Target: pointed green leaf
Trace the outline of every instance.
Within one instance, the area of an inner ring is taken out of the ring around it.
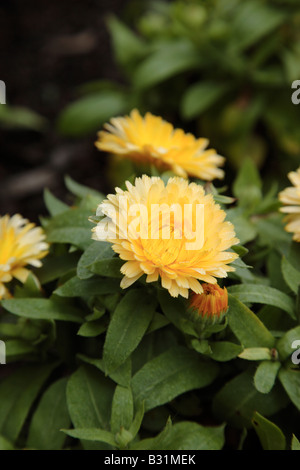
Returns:
[[[2,301],[2,305],[5,309],[14,314],[23,317],[42,320],[53,320],[68,321],[80,323],[82,322],[81,311],[71,305],[61,302],[57,298],[47,299],[33,299],[28,299],[8,299]]]
[[[103,358],[107,373],[110,373],[118,368],[129,356],[136,348],[146,332],[155,312],[156,306],[156,299],[143,291],[137,289],[130,291],[126,294],[118,305],[114,313],[108,328],[103,351]]]
[[[188,119],[192,119],[200,115],[214,104],[224,95],[228,88],[228,86],[223,84],[224,83],[209,81],[202,81],[189,87],[183,96],[181,104],[181,112],[184,118]]]
[[[238,357],[242,359],[253,361],[267,360],[271,360],[272,358],[272,353],[270,349],[268,348],[245,348],[239,355]]]
[[[102,259],[112,258],[115,254],[111,247],[111,243],[106,242],[102,241],[103,242],[97,241],[92,241],[90,245],[84,252],[79,260],[77,270],[77,275],[79,279],[86,279],[93,276],[93,274],[89,268],[96,262]]]
[[[29,433],[26,447],[43,450],[57,450],[61,449],[65,440],[64,434],[59,430],[70,425],[70,419],[67,407],[66,398],[66,390],[67,380],[66,378],[62,378],[50,386],[43,395],[34,414],[30,424]]]
[[[237,357],[242,351],[243,350],[242,346],[241,346],[237,344],[225,341],[221,341],[215,342],[210,341],[209,344],[211,348],[212,353],[211,351],[210,357],[217,361],[222,362],[226,362]]]
[[[115,449],[116,445],[114,437],[112,433],[98,428],[76,428],[71,430],[62,429],[63,432],[71,437],[86,441],[91,441],[104,443],[110,445]]]
[[[120,282],[115,279],[103,279],[99,278],[89,279],[80,279],[75,276],[67,281],[67,282],[54,291],[55,294],[64,297],[87,297],[114,293],[120,291]]]
[[[300,409],[300,370],[298,369],[295,370],[282,368],[279,372],[279,378],[287,394],[292,402],[299,411]]]
[[[131,389],[118,385],[115,390],[112,406],[111,421],[111,431],[115,434],[119,432],[123,428],[129,430],[133,420],[133,411],[134,413],[133,404],[133,398]]]
[[[253,415],[252,423],[254,428],[258,436],[262,446],[264,450],[285,450],[286,446],[286,442],[285,437],[280,428],[257,412]]]
[[[229,297],[229,305],[228,318],[230,327],[243,346],[247,348],[264,347],[272,348],[274,346],[275,340],[271,333],[267,329],[254,313],[241,302],[230,294]]]
[[[292,264],[285,258],[287,257],[283,257],[282,260],[281,267],[283,276],[285,281],[292,291],[296,294],[297,294],[300,283],[300,271],[294,268]]]
[[[213,427],[203,426],[196,423],[188,422],[181,422],[174,425],[168,426],[158,435],[153,438],[145,439],[130,447],[131,449],[138,450],[216,450],[220,450],[224,444],[224,426]]]
[[[187,391],[208,386],[216,377],[219,371],[217,364],[211,361],[205,360],[198,354],[183,347],[174,347],[156,357],[145,364],[134,376],[132,380],[132,388],[134,399],[137,404],[145,401],[145,410],[147,411],[168,402],[177,396]]]
[[[54,216],[64,212],[68,210],[69,206],[57,198],[47,189],[45,189],[44,194],[44,198],[45,204],[51,216]]]
[[[1,382],[0,393],[0,433],[12,442],[15,442],[23,426],[33,404],[36,399],[41,388],[53,370],[57,366],[57,362],[52,364],[32,365],[23,365],[7,378]]]
[[[254,378],[254,384],[257,390],[261,393],[265,393],[265,394],[269,393],[272,389],[274,385],[276,380],[277,374],[282,364],[278,361],[274,362],[268,360],[260,363],[255,373]]]
[[[68,408],[73,425],[77,428],[85,428],[89,427],[101,429],[107,432],[110,428],[110,413],[114,389],[114,385],[109,379],[105,378],[103,373],[96,369],[88,366],[81,366],[70,378],[67,385],[67,400]],[[107,449],[107,446],[90,444],[83,441],[84,447],[88,449]]]
[[[257,391],[253,383],[253,375],[251,371],[246,371],[227,382],[215,396],[213,402],[213,411],[217,418],[239,428],[247,427],[248,429],[251,425],[251,420],[254,412],[257,411],[265,416],[269,416],[274,414],[285,407],[289,402],[288,398],[281,387],[275,386],[269,394],[263,394]]]
[[[280,308],[284,311],[288,313],[294,320],[295,316],[295,312],[294,301],[286,294],[278,290],[268,286],[255,284],[249,284],[245,285],[241,284],[242,285],[229,286],[228,291],[230,294],[238,299],[242,302],[251,303],[257,303],[271,305]]]
[[[296,436],[294,435],[293,434],[291,446],[291,450],[300,450],[300,443]]]

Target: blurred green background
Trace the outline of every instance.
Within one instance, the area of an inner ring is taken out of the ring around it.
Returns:
[[[299,106],[292,105],[292,81],[300,78],[300,5],[298,0],[222,0],[128,1],[110,2],[104,1],[76,2],[77,10],[65,18],[65,26],[42,49],[49,61],[59,61],[60,65],[56,74],[40,77],[48,84],[43,90],[44,101],[31,110],[1,105],[0,121],[8,139],[18,137],[16,128],[27,127],[25,133],[32,132],[39,151],[43,147],[43,159],[31,157],[30,169],[42,166],[46,173],[41,176],[42,186],[48,186],[63,196],[63,173],[69,173],[78,180],[105,192],[118,182],[118,168],[93,148],[96,133],[110,117],[127,113],[136,106],[141,112],[151,111],[185,130],[210,139],[210,146],[226,157],[226,184],[231,182],[246,156],[253,159],[261,173],[266,189],[276,182],[278,190],[287,185],[286,172],[298,168],[300,160]],[[31,212],[33,194],[29,194],[25,212]],[[14,201],[17,186],[14,173],[11,196]],[[27,198],[21,195],[12,208]],[[69,25],[69,34],[62,37],[62,33]],[[0,195],[7,195],[5,183]],[[62,15],[58,7],[52,15]],[[18,168],[20,175],[25,171],[21,164]],[[77,3],[87,5],[81,11]],[[36,202],[35,210],[43,210]],[[53,177],[47,179],[49,168]],[[2,172],[10,181],[12,176]],[[127,170],[122,168],[122,179]],[[49,157],[55,163],[47,164]],[[30,137],[24,147],[31,144]],[[40,64],[30,64],[34,68]]]

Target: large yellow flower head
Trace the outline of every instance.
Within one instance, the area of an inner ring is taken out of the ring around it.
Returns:
[[[131,112],[129,116],[113,118],[109,124],[105,124],[105,130],[98,133],[98,141],[95,143],[98,149],[129,158],[134,161],[153,164],[162,170],[171,170],[177,175],[184,177],[191,176],[210,181],[216,178],[222,179],[225,173],[219,168],[224,162],[225,158],[217,154],[215,150],[206,148],[208,144],[208,140],[204,138],[197,139],[190,133],[186,134],[182,129],[176,129],[169,123],[165,121],[159,116],[155,116],[148,112],[143,118],[136,109]]]
[[[34,224],[30,223],[19,214],[15,214],[12,218],[7,215],[0,217],[0,299],[4,297],[8,297],[9,293],[4,284],[10,282],[14,277],[24,283],[29,273],[25,266],[30,265],[36,267],[40,267],[42,263],[40,259],[44,257],[48,252],[48,245],[45,241],[45,235],[42,229]]]
[[[295,172],[290,172],[288,176],[293,185],[292,187],[288,187],[279,194],[279,199],[285,206],[279,209],[281,212],[289,214],[285,219],[287,223],[285,230],[294,234],[292,239],[300,243],[300,168]]]
[[[171,178],[165,186],[161,178],[144,176],[136,179],[134,185],[126,181],[127,191],[116,188],[116,194],[110,195],[99,205],[97,214],[106,216],[93,230],[95,240],[105,240],[113,243],[112,248],[125,262],[120,271],[125,275],[121,282],[121,287],[125,288],[131,285],[145,273],[147,282],[157,281],[160,276],[162,285],[174,297],[181,295],[187,298],[189,288],[196,293],[202,293],[203,289],[199,281],[215,284],[217,278],[227,277],[227,272],[235,269],[228,265],[237,258],[237,253],[225,251],[240,241],[235,236],[233,224],[225,220],[226,213],[215,203],[211,194],[206,195],[201,186],[178,177]]]

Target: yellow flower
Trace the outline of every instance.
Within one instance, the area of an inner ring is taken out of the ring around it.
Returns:
[[[284,219],[287,223],[285,230],[294,234],[292,239],[300,243],[300,168],[295,172],[290,172],[288,176],[293,185],[293,186],[287,188],[279,193],[279,200],[286,205],[279,210],[289,215]]]
[[[227,271],[234,271],[234,268],[227,265],[237,258],[237,253],[225,251],[240,241],[235,236],[233,224],[225,220],[226,213],[215,203],[211,194],[206,195],[201,186],[178,177],[170,178],[166,186],[161,178],[144,176],[136,179],[134,185],[126,181],[127,191],[116,188],[116,195],[110,195],[98,207],[97,214],[107,216],[93,230],[95,240],[105,240],[113,243],[112,249],[126,262],[120,270],[126,276],[122,279],[121,287],[126,288],[146,273],[146,282],[155,282],[160,276],[162,285],[174,297],[181,295],[187,298],[189,289],[200,294],[203,290],[199,281],[216,284],[216,277],[222,278],[227,276]]]
[[[48,244],[44,242],[45,235],[42,229],[34,224],[30,223],[19,214],[15,214],[12,218],[7,215],[0,217],[0,299],[4,297],[9,297],[10,295],[4,284],[10,282],[14,277],[24,283],[29,273],[25,266],[30,265],[39,268],[42,264],[40,259],[47,255]]]
[[[189,304],[189,307],[194,320],[207,320],[213,323],[221,321],[228,309],[228,293],[226,287],[222,288],[217,285],[219,284],[202,284],[203,290],[203,294],[192,294]]]
[[[129,158],[134,161],[152,164],[163,170],[171,170],[177,175],[184,177],[191,176],[210,181],[216,178],[222,179],[224,176],[224,171],[217,167],[224,164],[225,159],[219,155],[212,149],[206,149],[209,140],[202,138],[197,139],[190,133],[186,134],[182,129],[176,129],[169,123],[165,121],[159,116],[155,116],[148,112],[143,119],[138,110],[134,109],[129,116],[113,118],[110,123],[105,125],[105,131],[100,131],[98,135],[99,139],[95,144],[98,149]]]

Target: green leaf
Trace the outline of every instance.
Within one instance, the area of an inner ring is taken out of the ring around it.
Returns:
[[[177,328],[183,332],[192,336],[198,337],[194,324],[189,320],[185,313],[186,311],[186,307],[181,299],[176,299],[170,296],[169,293],[164,290],[160,290],[158,293],[158,298],[163,312],[170,322],[174,324]]]
[[[36,399],[41,388],[57,364],[56,362],[51,364],[33,365],[23,365],[7,378],[1,382],[0,393],[0,434],[12,442],[15,442],[23,426],[33,404]]]
[[[212,353],[211,351],[210,357],[215,360],[221,362],[226,362],[237,357],[241,352],[243,350],[242,346],[241,346],[237,344],[225,341],[219,341],[214,342],[210,341],[209,344],[211,348]]]
[[[281,368],[278,375],[281,382],[287,394],[292,402],[299,411],[300,409],[300,370],[298,369],[294,370],[290,369]]]
[[[239,206],[246,207],[244,208],[254,209],[261,199],[262,195],[261,191],[262,183],[259,173],[252,159],[246,158],[243,162],[243,164],[239,172],[238,176],[233,185],[233,194],[237,197]]]
[[[37,354],[37,348],[25,341],[17,339],[13,339],[11,340],[7,340],[5,341],[6,351],[6,358],[7,362],[10,362],[22,359],[22,356],[33,355]]]
[[[292,264],[285,258],[287,257],[283,257],[282,260],[281,267],[283,276],[285,281],[292,291],[296,294],[297,294],[300,283],[300,271],[294,268]]]
[[[44,201],[47,208],[51,216],[54,216],[64,212],[68,210],[69,209],[68,205],[64,203],[57,198],[46,188],[44,191]]]
[[[92,196],[96,198],[99,201],[98,204],[104,199],[104,195],[100,192],[87,186],[81,184],[72,179],[68,174],[65,178],[65,182],[66,186],[70,192],[74,195],[79,197],[80,198],[84,198],[88,196]]]
[[[147,330],[146,334],[148,334],[152,332],[160,329],[164,327],[170,323],[168,319],[164,316],[161,314],[157,312],[155,312],[154,316]]]
[[[295,309],[293,300],[286,294],[278,290],[271,287],[265,285],[251,284],[245,285],[236,285],[228,287],[228,292],[237,299],[242,302],[251,303],[257,303],[271,305],[280,308],[284,311],[288,313],[294,320],[295,316]]]
[[[43,296],[42,291],[41,285],[38,278],[32,273],[34,272],[30,272],[25,282],[22,286],[16,286],[14,293],[14,297],[17,298],[40,298]]]
[[[91,94],[79,99],[64,109],[59,117],[57,125],[60,133],[64,135],[78,137],[92,133],[98,130],[104,122],[108,121],[111,117],[122,114],[127,111],[128,106],[126,94],[120,91],[114,90],[104,90],[100,92]]]
[[[182,72],[200,67],[203,60],[196,49],[191,42],[185,39],[178,39],[180,40],[160,44],[154,52],[143,60],[139,66],[135,69],[133,80],[135,86],[139,89],[145,89],[158,84]]]
[[[252,421],[253,427],[257,434],[262,446],[264,450],[285,450],[286,446],[286,442],[285,437],[280,428],[257,412],[255,412]]]
[[[139,431],[143,420],[144,414],[144,402],[143,402],[138,405],[136,414],[131,425],[129,429],[129,431],[131,434],[133,439],[135,438]]]
[[[134,376],[132,380],[132,389],[135,403],[140,403],[145,401],[145,410],[147,411],[170,401],[177,396],[187,391],[207,386],[215,379],[218,373],[218,368],[215,362],[203,360],[200,355],[183,347],[174,347],[156,357],[145,364]]]
[[[145,42],[136,35],[123,23],[118,20],[115,16],[111,16],[108,21],[108,25],[113,44],[114,53],[118,62],[124,65],[126,65],[139,58],[144,56],[147,52],[147,48]]]
[[[228,88],[228,86],[217,82],[207,81],[202,81],[189,87],[182,97],[181,107],[181,111],[182,115],[185,119],[192,119],[200,115],[214,104],[224,95]]]
[[[296,436],[293,434],[291,446],[291,450],[300,450],[300,443]]]
[[[203,426],[196,423],[188,422],[183,422],[177,423],[173,426],[167,426],[160,434],[153,438],[145,439],[130,447],[131,449],[138,450],[221,450],[224,444],[224,426],[213,427]]]
[[[108,375],[115,382],[120,385],[125,387],[129,387],[131,379],[131,359],[129,358],[117,369]],[[87,363],[94,366],[100,370],[104,373],[105,369],[104,363],[102,359],[91,358],[82,354],[78,354],[78,358]]]
[[[113,383],[102,374],[99,370],[86,366],[81,366],[70,378],[67,385],[67,400],[68,408],[72,422],[75,428],[99,428],[108,431],[110,428],[110,413],[114,389]],[[107,449],[107,446],[92,445],[83,441],[83,444],[86,449]]]
[[[5,450],[15,450],[15,449],[12,443],[4,437],[0,435],[0,451]]]
[[[87,322],[82,325],[81,326],[77,333],[77,335],[84,337],[95,337],[100,335],[101,334],[106,331],[106,326],[101,319],[97,321],[91,321]]]
[[[91,211],[79,208],[75,208],[59,214],[52,218],[46,228],[47,238],[48,241],[54,243],[67,243],[78,247],[84,250],[91,244],[92,239],[91,238],[92,234],[91,230],[93,225],[89,220],[90,212]]]
[[[266,416],[272,415],[285,407],[288,403],[288,399],[281,388],[276,385],[270,393],[266,395],[257,391],[253,383],[253,376],[251,371],[246,371],[227,382],[219,392],[215,396],[213,402],[213,409],[214,413],[218,419],[223,420],[236,427],[241,428],[245,427],[249,428],[251,425],[251,420],[254,412],[256,411]]]
[[[66,400],[66,390],[67,380],[66,378],[62,378],[51,385],[46,391],[42,397],[34,414],[30,424],[29,433],[26,447],[43,450],[58,450],[62,448],[65,440],[65,435],[59,430],[70,425],[70,418],[68,412]]]
[[[78,259],[78,253],[66,253],[59,256],[47,256],[43,261],[43,266],[35,271],[42,285],[55,280],[68,274],[75,270],[77,265]]]
[[[255,373],[254,380],[254,384],[257,390],[261,393],[265,393],[265,394],[269,393],[272,389],[275,383],[276,378],[279,370],[282,364],[278,361],[275,362],[267,360],[260,363]]]
[[[24,107],[10,106],[5,104],[1,104],[0,109],[0,124],[3,124],[8,127],[15,128],[26,128],[41,131],[45,129],[47,123],[46,119],[33,111]]]
[[[116,278],[121,278],[124,276],[123,275],[120,270],[123,264],[124,264],[124,260],[122,260],[119,258],[111,258],[107,259],[102,259],[92,264],[90,268],[93,273],[104,276]]]
[[[153,317],[156,306],[156,299],[141,290],[131,290],[126,294],[118,305],[114,313],[108,328],[103,353],[103,358],[107,373],[114,371],[124,362],[137,347],[145,333]]]
[[[231,222],[234,226],[235,231],[238,238],[241,244],[244,244],[256,238],[257,234],[257,230],[254,224],[250,221],[236,208],[227,210],[227,215],[226,219]]]
[[[268,34],[278,27],[282,23],[286,20],[286,13],[275,7],[258,1],[253,0],[239,4],[233,19],[231,22],[231,27],[232,37],[235,42],[235,47],[240,51],[248,48],[264,38]]]
[[[77,270],[77,274],[80,279],[86,279],[93,276],[93,272],[91,272],[90,267],[96,262],[102,259],[112,258],[115,254],[111,247],[111,243],[106,242],[92,241],[91,245],[85,250],[80,259],[78,263]]]
[[[88,279],[82,280],[75,276],[67,281],[67,282],[54,291],[55,294],[64,297],[88,297],[119,292],[120,290],[120,282],[115,279],[104,279],[98,278]]]
[[[291,240],[291,235],[282,229],[282,215],[272,215],[267,218],[261,218],[257,219],[256,223],[256,227],[259,234],[259,238],[260,242],[264,245],[278,248],[282,244],[289,244]]]
[[[259,347],[255,347],[253,348],[246,348],[239,354],[239,358],[252,361],[269,360],[273,359],[272,358],[272,353],[270,349],[268,348]]]
[[[47,239],[50,243],[65,243],[74,245],[79,248],[83,250],[87,248],[90,244],[91,240],[91,235],[89,230],[85,228],[77,227],[72,228],[68,227],[66,228],[60,228],[54,229],[48,232]]]
[[[244,347],[248,348],[261,347],[266,347],[271,348],[274,346],[275,340],[272,335],[254,313],[241,302],[231,295],[229,295],[229,304],[228,319],[230,328]]]
[[[77,208],[70,208],[64,212],[56,215],[50,221],[49,225],[47,225],[47,231],[51,232],[55,229],[70,228],[82,228],[89,229],[93,226],[88,220],[90,216],[90,211],[85,209],[76,207]]]
[[[3,307],[8,311],[19,316],[33,319],[46,320],[53,320],[68,321],[80,323],[82,322],[81,313],[78,309],[64,302],[60,302],[58,298],[46,299],[33,299],[29,298],[27,299],[9,299],[1,301]]]
[[[114,448],[116,447],[115,439],[112,433],[98,428],[76,428],[68,430],[66,429],[61,430],[66,434],[74,438],[86,441],[92,441],[97,442],[97,441],[108,444]]]
[[[277,341],[276,348],[278,352],[280,357],[283,361],[287,359],[295,350],[297,346],[293,346],[293,343],[298,340],[299,342],[300,338],[300,326],[298,326],[288,331]]]
[[[111,429],[114,434],[120,432],[121,428],[129,429],[132,423],[134,410],[133,407],[133,399],[132,392],[130,388],[126,388],[118,385],[115,390],[112,406],[111,421]]]

